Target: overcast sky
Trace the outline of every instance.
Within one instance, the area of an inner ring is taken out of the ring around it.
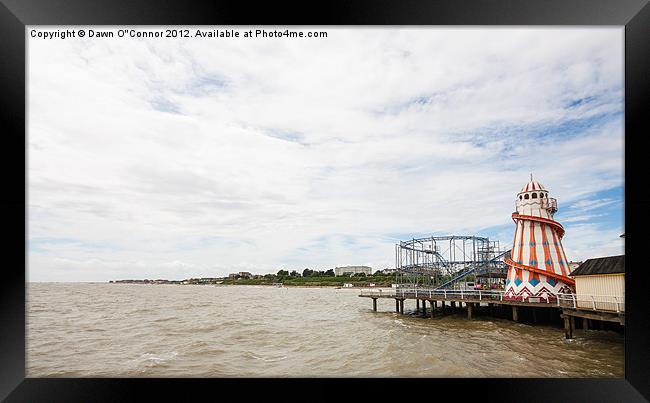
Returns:
[[[375,270],[394,266],[394,244],[401,239],[433,235],[483,235],[512,247],[514,199],[532,173],[558,200],[557,220],[567,228],[563,244],[570,261],[623,253],[624,164],[623,105],[623,28],[498,28],[326,29],[328,38],[218,39],[28,39],[28,281],[107,281],[116,279],[214,277],[237,271],[263,273],[310,268],[322,270],[341,265],[370,265]]]

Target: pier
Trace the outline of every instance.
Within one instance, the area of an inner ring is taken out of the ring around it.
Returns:
[[[427,317],[427,302],[429,306],[429,316],[434,318],[439,304],[441,314],[447,310],[456,311],[465,305],[468,320],[472,320],[472,316],[478,312],[494,315],[495,309],[510,309],[512,321],[519,322],[521,311],[525,310],[536,324],[538,312],[545,311],[540,315],[557,314],[564,320],[565,336],[568,339],[574,338],[575,324],[576,317],[582,319],[583,330],[589,329],[589,323],[597,322],[612,322],[625,326],[625,303],[621,298],[613,296],[602,296],[567,294],[549,294],[545,297],[528,297],[516,299],[504,298],[505,292],[488,290],[455,290],[413,287],[411,288],[400,287],[389,290],[381,289],[362,289],[359,297],[372,299],[373,311],[377,312],[377,298],[395,299],[395,313],[404,314],[404,300],[414,300],[417,312],[423,317]],[[607,309],[601,308],[606,305]]]
[[[558,209],[557,200],[549,196],[549,191],[530,174],[530,179],[515,197],[515,211],[511,214],[515,227],[512,249],[502,249],[499,242],[473,235],[456,235],[434,236],[401,241],[395,245],[396,284],[389,290],[362,290],[359,296],[373,299],[373,310],[377,312],[377,299],[382,298],[395,298],[395,312],[403,314],[405,300],[414,299],[417,313],[427,317],[427,303],[430,307],[430,316],[434,318],[439,302],[442,313],[448,308],[454,311],[465,306],[468,320],[485,311],[492,315],[505,313],[516,322],[523,320],[538,324],[538,319],[563,320],[566,339],[572,339],[577,319],[581,319],[581,328],[586,331],[596,322],[602,330],[607,322],[625,326],[624,279],[624,255],[588,259],[574,270],[564,251],[561,241],[566,229],[553,218]],[[600,292],[615,295],[591,295]],[[477,285],[467,279],[478,281]]]

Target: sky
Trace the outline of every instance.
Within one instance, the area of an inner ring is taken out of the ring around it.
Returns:
[[[481,235],[511,248],[516,195],[532,174],[559,202],[555,217],[566,229],[563,245],[570,261],[624,253],[624,215],[623,27],[556,28],[293,28],[305,31],[327,31],[327,38],[30,38],[28,26],[27,281],[106,281],[120,279],[218,277],[243,270],[256,274],[308,268],[322,270],[344,265],[369,265],[375,270],[394,267],[394,243],[415,237],[437,235]]]

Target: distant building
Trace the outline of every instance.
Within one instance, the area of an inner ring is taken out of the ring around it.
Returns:
[[[350,275],[360,273],[364,273],[371,276],[372,268],[368,266],[344,266],[342,267],[335,267],[335,276]]]
[[[211,284],[215,283],[218,279],[216,278],[201,278],[196,281],[200,284]]]
[[[625,297],[625,257],[623,255],[589,259],[582,263],[579,267],[568,275],[575,279],[576,287],[576,301],[577,308],[584,308],[591,309],[595,308],[600,310],[625,311],[624,299]]]
[[[238,273],[239,277],[246,278],[251,278],[252,276],[253,275],[249,272],[240,272]]]
[[[569,269],[570,272],[574,270],[582,264],[584,262],[579,261],[577,262],[573,261],[569,261],[568,263]]]

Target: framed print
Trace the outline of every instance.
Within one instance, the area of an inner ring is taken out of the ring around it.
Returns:
[[[198,399],[201,392],[264,398],[281,390],[279,400],[302,399],[309,392],[329,401],[349,393],[363,397],[445,390],[490,400],[639,401],[648,400],[648,318],[641,242],[647,219],[643,159],[648,76],[648,6],[646,1],[492,2],[344,2],[249,5],[232,2],[193,4],[147,2],[23,2],[4,0],[0,8],[1,124],[6,146],[4,208],[9,228],[5,250],[11,258],[3,278],[0,396],[8,401],[138,400],[154,390],[168,397]]]

